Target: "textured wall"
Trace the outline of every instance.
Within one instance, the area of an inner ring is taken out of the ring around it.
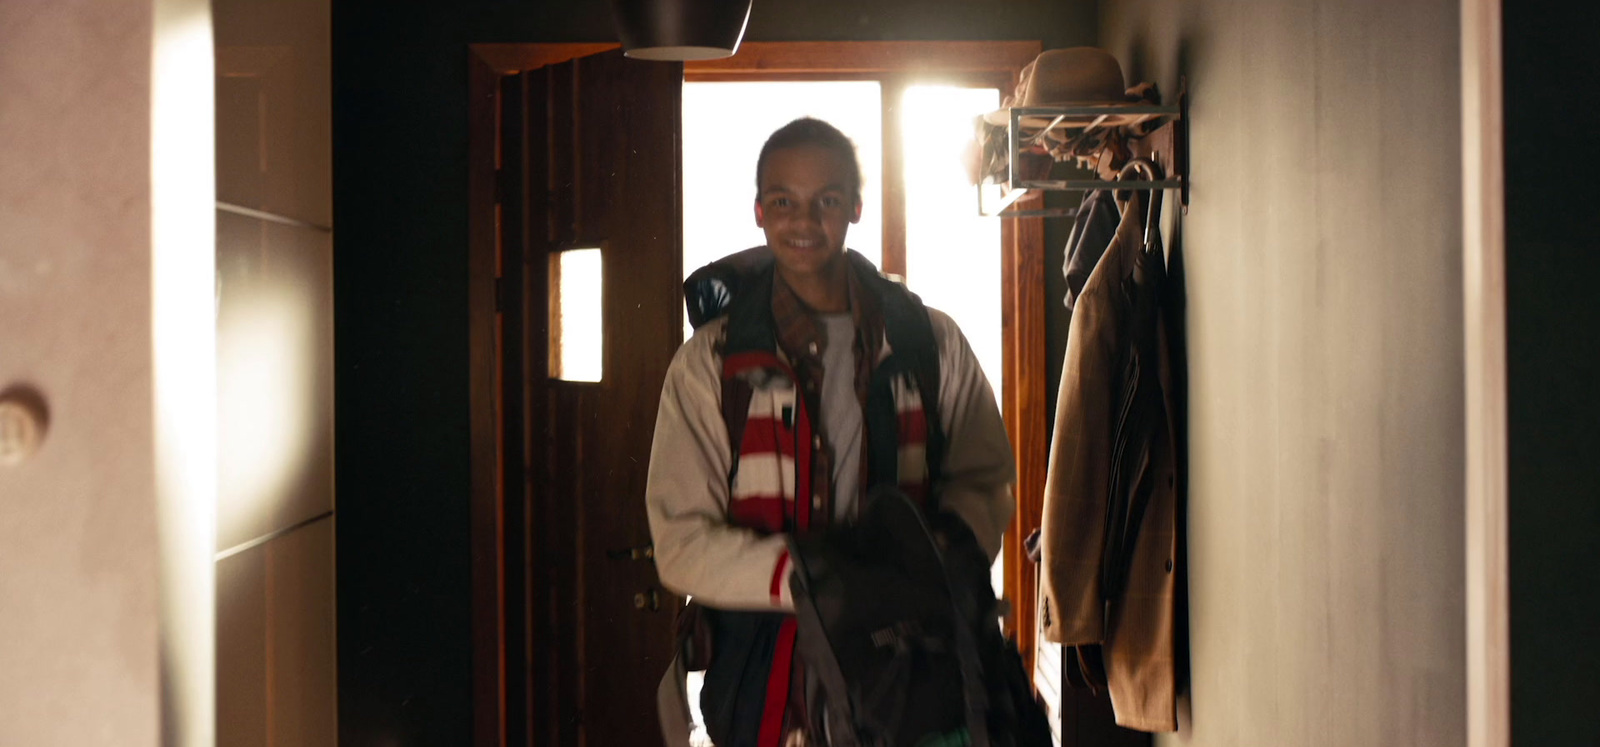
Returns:
[[[1192,700],[1182,733],[1161,743],[1204,745],[1458,745],[1464,743],[1463,379],[1458,6],[1446,0],[1321,2],[1125,0],[1100,4],[1101,41],[1122,59],[1131,79],[1154,79],[1170,92],[1186,74],[1192,99],[1192,206],[1185,223],[1190,353]]]
[[[0,745],[198,745],[211,743],[211,511],[215,490],[209,414],[211,251],[209,11],[204,1],[106,2],[25,0],[0,3],[0,287],[0,392],[22,386],[36,391],[48,411],[48,430],[40,449],[27,461],[0,470]]]
[[[41,451],[20,466],[0,469],[0,610],[0,740],[4,744],[158,744],[157,577],[150,278],[150,9],[130,6],[100,10],[41,2],[0,4],[0,169],[0,362],[0,389],[26,383],[38,389],[49,403],[51,424]]]

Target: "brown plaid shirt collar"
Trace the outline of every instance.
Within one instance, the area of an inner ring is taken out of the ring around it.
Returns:
[[[821,355],[827,344],[826,329],[816,317],[816,313],[799,298],[778,273],[774,273],[772,300],[772,312],[779,344],[803,384],[811,383],[820,388],[823,372]],[[852,263],[847,272],[850,307],[857,333],[853,342],[856,362],[855,384],[858,400],[865,402],[867,388],[883,337],[883,324],[881,310],[877,299],[865,290],[857,274],[860,270]]]

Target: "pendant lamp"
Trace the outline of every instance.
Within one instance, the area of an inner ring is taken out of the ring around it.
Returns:
[[[687,61],[726,58],[735,53],[742,38],[749,17],[752,0],[610,0],[614,19],[626,57],[638,59]]]

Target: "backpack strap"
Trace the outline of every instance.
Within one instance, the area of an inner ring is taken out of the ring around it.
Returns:
[[[939,352],[927,308],[916,295],[897,282],[874,275],[872,281],[881,300],[885,335],[892,351],[890,359],[878,368],[883,380],[875,373],[872,386],[875,397],[869,395],[869,400],[887,397],[887,403],[868,407],[878,412],[863,414],[873,419],[869,449],[879,467],[874,467],[873,483],[898,483],[898,419],[889,390],[892,375],[909,372],[915,380],[926,422],[925,457],[929,487],[925,509],[931,511],[937,510],[937,496],[933,488],[941,477],[945,443],[938,401],[940,382]]]
[[[730,486],[738,472],[743,438],[748,417],[749,404],[752,397],[752,388],[744,378],[724,376],[722,380],[722,416],[729,435],[732,459],[728,477]]]
[[[726,306],[720,311],[727,319],[716,347],[718,357],[725,362],[730,356],[748,352],[776,350],[776,338],[770,318],[773,266],[769,263],[738,283],[739,294],[728,297]],[[721,411],[730,439],[732,463],[729,474],[730,485],[737,472],[752,390],[750,383],[742,377],[730,376],[724,370],[721,387]]]
[[[830,642],[828,626],[816,605],[811,586],[819,571],[829,574],[829,570],[809,567],[808,559],[825,560],[825,556],[815,555],[797,543],[792,535],[787,541],[790,558],[796,565],[794,602],[797,627],[796,651],[812,676],[819,680],[821,693],[827,697],[819,704],[814,693],[807,692],[807,706],[813,710],[807,715],[812,730],[828,735],[829,747],[859,747],[849,695],[851,691],[840,663]]]

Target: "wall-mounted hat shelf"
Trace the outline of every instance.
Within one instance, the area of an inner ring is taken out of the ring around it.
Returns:
[[[1067,217],[1076,214],[1073,208],[1006,209],[1027,195],[1045,191],[1083,191],[1108,188],[1145,190],[1158,189],[1180,189],[1180,204],[1186,209],[1188,202],[1188,182],[1185,126],[1187,117],[1186,94],[1180,90],[1177,103],[1161,105],[1150,104],[1016,107],[1009,109],[1006,133],[1006,173],[983,176],[978,187],[978,207],[981,215],[1008,217]],[[1068,139],[1075,134],[1115,127],[1129,134],[1127,142],[1133,156],[1146,158],[1160,165],[1168,176],[1162,180],[1036,179],[1014,177],[1022,172],[1021,162],[1024,149],[1047,138]]]

